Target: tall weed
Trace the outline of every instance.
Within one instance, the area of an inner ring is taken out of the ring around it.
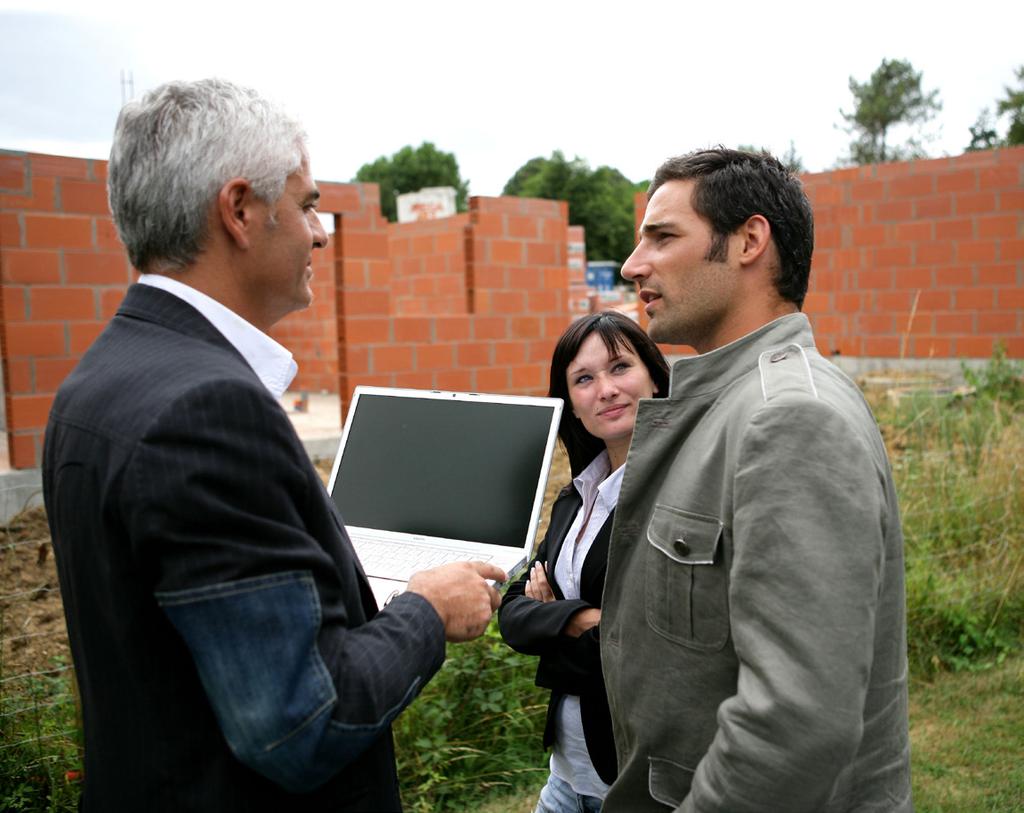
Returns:
[[[922,392],[893,404],[876,404],[876,411],[889,443],[906,536],[908,633],[911,663],[916,672],[986,668],[1019,645],[1024,635],[1024,489],[1021,485],[1024,466],[1024,393],[1019,365],[997,352],[991,363],[980,371],[964,371],[974,392],[959,396]]]

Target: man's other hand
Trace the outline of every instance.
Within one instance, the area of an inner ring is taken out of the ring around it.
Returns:
[[[457,562],[417,573],[409,580],[407,590],[421,595],[431,603],[443,622],[447,641],[455,642],[468,641],[482,634],[494,612],[500,604],[500,593],[485,580],[503,582],[507,580],[507,574],[496,566],[480,562]]]

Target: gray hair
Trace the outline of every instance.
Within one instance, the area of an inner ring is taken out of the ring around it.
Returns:
[[[139,101],[128,102],[118,116],[108,169],[108,197],[118,233],[136,270],[156,273],[186,267],[195,261],[206,239],[208,212],[224,183],[239,176],[249,181],[257,198],[273,205],[283,193],[287,177],[299,168],[306,155],[306,135],[300,125],[254,91],[216,78],[193,82],[169,82],[149,92]]]

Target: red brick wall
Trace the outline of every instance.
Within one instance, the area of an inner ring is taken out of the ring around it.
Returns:
[[[473,198],[469,214],[430,223],[391,227],[379,213],[379,190],[375,184],[323,184],[320,210],[335,214],[336,229],[328,248],[314,253],[314,307],[289,317],[273,328],[273,336],[293,352],[301,369],[293,388],[341,392],[343,412],[353,387],[361,383],[444,389],[538,394],[545,391],[548,361],[554,341],[569,321],[567,313],[567,208],[565,203],[519,199]],[[119,242],[106,206],[105,162],[16,153],[0,153],[0,327],[10,461],[13,468],[33,468],[39,464],[43,429],[56,389],[115,311],[134,275]],[[429,279],[431,290],[420,289],[430,308],[417,304],[421,281]]]
[[[313,279],[311,284],[314,296],[313,303],[309,309],[291,314],[274,326],[269,334],[292,352],[299,366],[299,371],[291,386],[295,391],[320,392],[337,392],[338,352],[335,303],[335,246],[333,235],[326,248],[313,252]]]
[[[583,226],[570,226],[568,230],[568,276],[569,310],[575,316],[581,316],[590,312],[590,304],[586,282],[586,247],[585,230]]]
[[[273,334],[295,353],[301,371],[294,388],[340,392],[343,411],[353,387],[360,383],[462,390],[538,393],[545,392],[548,360],[555,340],[569,322],[569,232],[566,203],[512,198],[473,198],[468,214],[407,229],[391,227],[379,213],[379,190],[374,184],[321,184],[321,210],[337,215],[331,247],[315,254],[315,306],[278,324]],[[988,357],[997,340],[1015,357],[1024,357],[1024,147],[937,160],[842,170],[804,177],[816,214],[817,244],[807,305],[823,352],[885,357]],[[0,151],[0,331],[10,460],[16,469],[38,466],[42,433],[55,390],[115,310],[133,276],[107,212],[103,162]],[[451,294],[435,286],[434,313],[416,313],[416,294],[404,285],[418,278],[450,281]],[[462,277],[463,291],[456,294],[452,280]]]
[[[466,229],[469,223],[469,214],[460,214],[452,217],[401,224],[388,224],[389,251],[393,265],[392,291],[395,314],[401,316],[464,314],[468,312],[465,251]]]
[[[884,358],[988,358],[999,341],[1013,357],[1024,358],[1024,147],[966,154],[959,157],[845,169],[802,177],[815,211],[816,241],[809,294],[804,306],[815,326],[819,349],[825,353]]]
[[[24,468],[38,465],[44,427],[56,389],[116,309],[133,275],[109,215],[105,187],[106,162],[100,161],[0,152],[0,298],[2,302],[0,329],[9,457],[13,467]]]
[[[343,412],[354,386],[362,384],[455,390],[539,394],[546,390],[547,365],[554,342],[568,322],[565,306],[565,253],[567,209],[562,203],[511,198],[472,198],[463,228],[467,312],[413,315],[397,313],[393,284],[397,265],[388,258],[394,233],[374,205],[358,216],[342,216],[338,251],[344,259],[344,282],[337,290],[341,352],[339,363]],[[436,225],[434,236],[452,233],[452,225]]]
[[[1024,358],[1024,147],[939,159],[858,167],[802,176],[815,216],[815,245],[809,290],[804,309],[811,318],[820,350],[825,354],[885,358],[990,358],[996,342],[1002,342],[1011,357]],[[644,195],[638,195],[638,226],[643,216]]]

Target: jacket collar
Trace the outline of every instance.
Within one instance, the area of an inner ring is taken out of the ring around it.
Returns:
[[[813,335],[807,316],[801,312],[785,315],[730,343],[707,353],[683,359],[672,365],[669,400],[705,395],[720,390],[757,367],[760,354],[774,347],[795,343],[811,349],[815,346]]]
[[[229,346],[232,346],[215,327],[194,307],[180,298],[161,289],[136,283],[130,286],[118,310],[117,315],[151,322],[178,333]]]

